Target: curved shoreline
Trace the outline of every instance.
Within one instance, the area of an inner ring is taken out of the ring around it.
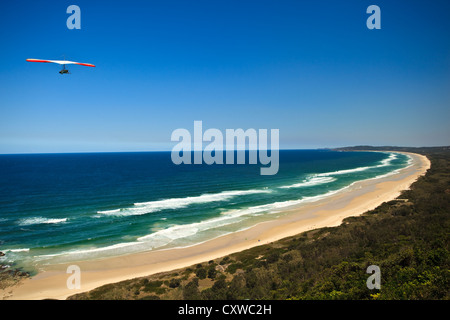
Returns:
[[[20,285],[0,292],[2,297],[10,299],[43,299],[47,298],[64,299],[73,294],[88,291],[105,284],[177,269],[217,258],[263,244],[271,242],[306,231],[323,227],[330,227],[339,225],[345,218],[358,215],[375,208],[382,203],[397,198],[401,191],[409,188],[412,183],[429,169],[430,163],[426,157],[418,154],[395,151],[388,151],[395,153],[402,153],[410,155],[413,159],[413,165],[400,169],[398,173],[382,178],[365,180],[356,182],[347,189],[329,197],[312,203],[302,204],[301,207],[284,210],[287,214],[274,220],[260,223],[247,229],[229,234],[198,244],[189,247],[150,251],[117,257],[47,266],[44,271],[29,279],[24,280]],[[66,273],[67,267],[73,264],[79,265],[81,272],[81,289],[68,289],[66,283],[70,275]]]

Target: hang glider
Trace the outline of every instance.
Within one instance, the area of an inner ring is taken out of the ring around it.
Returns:
[[[69,70],[65,68],[67,64],[72,64],[86,66],[91,67],[95,67],[95,65],[87,63],[83,63],[70,61],[66,60],[53,60],[33,59],[26,59],[26,61],[31,62],[51,63],[55,63],[61,65],[63,65],[63,67],[61,71],[58,72],[61,74],[69,74]]]

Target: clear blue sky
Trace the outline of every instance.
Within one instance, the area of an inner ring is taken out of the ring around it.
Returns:
[[[4,1],[0,7],[0,153],[170,150],[174,144],[170,139],[172,131],[178,128],[193,130],[193,120],[202,120],[204,128],[280,129],[280,148],[320,148],[363,144],[380,145],[428,146],[450,145],[450,1],[313,0],[303,1],[254,0],[106,1]],[[26,58],[61,59],[63,55],[70,60],[96,64],[96,68],[70,66],[71,75],[59,75],[59,65],[25,62]],[[370,30],[366,28],[367,6],[375,4],[381,8],[381,30]],[[66,8],[73,3],[81,8],[81,30],[68,30]]]

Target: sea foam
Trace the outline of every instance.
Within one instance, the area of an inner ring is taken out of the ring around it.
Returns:
[[[96,212],[99,214],[109,216],[122,216],[141,215],[164,210],[167,209],[177,209],[186,207],[193,204],[198,204],[223,201],[226,201],[234,197],[246,195],[273,192],[269,189],[261,189],[257,190],[246,190],[226,191],[218,193],[209,194],[205,194],[198,196],[179,198],[174,198],[138,203],[134,203],[133,207],[102,211]]]
[[[27,248],[22,248],[20,249],[6,249],[0,250],[1,251],[5,253],[10,252],[16,253],[19,252],[27,252],[31,249]]]
[[[35,258],[49,258],[61,256],[76,256],[80,257],[102,252],[106,252],[110,251],[116,254],[123,250],[125,253],[132,249],[136,250],[145,248],[152,249],[163,247],[177,240],[192,237],[199,233],[233,224],[239,223],[246,216],[257,216],[263,214],[271,214],[279,212],[287,208],[296,206],[303,203],[315,202],[337,193],[347,188],[347,186],[341,189],[310,197],[304,197],[300,199],[283,201],[245,208],[225,211],[220,216],[202,221],[198,222],[181,225],[174,225],[165,229],[143,236],[139,237],[134,241],[115,244],[109,246],[61,252],[61,253],[37,256]]]
[[[24,226],[38,224],[54,224],[63,223],[67,221],[67,218],[55,219],[40,217],[30,217],[32,218],[28,218],[20,219],[18,222],[19,225]]]
[[[283,189],[294,188],[308,187],[329,183],[337,180],[336,179],[336,178],[326,176],[322,177],[318,176],[310,176],[302,181],[302,182],[290,185],[278,187]]]
[[[315,196],[301,198],[301,199],[276,202],[257,206],[253,206],[246,208],[230,210],[224,212],[218,217],[209,219],[199,222],[182,225],[176,225],[136,239],[139,241],[151,243],[154,248],[166,245],[175,240],[192,236],[200,232],[229,225],[238,223],[246,216],[257,216],[263,214],[273,214],[281,211],[287,208],[296,206],[305,203],[314,202],[329,197],[349,187],[345,187],[340,189],[331,191]]]
[[[348,174],[352,173],[365,171],[371,169],[379,168],[389,166],[393,160],[397,159],[397,155],[394,153],[390,153],[388,157],[387,158],[380,161],[380,164],[373,166],[367,166],[350,169],[340,170],[332,172],[320,173],[313,175],[316,177],[327,177],[331,176]]]

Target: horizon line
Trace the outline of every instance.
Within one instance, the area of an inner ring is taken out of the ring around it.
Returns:
[[[0,156],[5,155],[34,155],[67,154],[95,154],[118,153],[155,153],[172,152],[172,150],[142,150],[140,151],[89,151],[49,152],[30,152],[8,153],[0,153]],[[412,148],[416,149],[425,148],[450,148],[450,145],[444,146],[421,146],[417,147],[407,146],[396,146],[384,145],[380,146],[366,145],[353,145],[355,146],[333,147],[307,148],[291,148],[275,149],[281,151],[309,150],[332,150],[350,148],[366,147],[375,148]],[[230,151],[258,151],[262,150],[267,151],[273,151],[270,148],[266,149],[256,149],[234,150],[219,150],[223,152]],[[204,150],[198,151],[191,150],[191,152],[204,152]]]

